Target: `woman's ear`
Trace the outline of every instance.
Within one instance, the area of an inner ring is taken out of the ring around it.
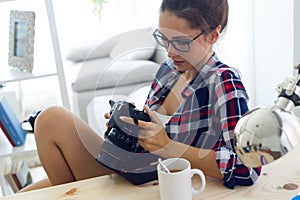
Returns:
[[[210,36],[210,42],[213,44],[219,39],[220,35],[221,27],[222,29],[221,25],[218,25],[215,29],[211,31]]]

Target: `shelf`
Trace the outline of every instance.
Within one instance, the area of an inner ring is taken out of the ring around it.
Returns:
[[[3,173],[5,168],[5,164],[7,161],[7,159],[10,159],[14,157],[22,157],[26,158],[26,154],[27,155],[31,153],[37,153],[37,149],[34,134],[28,133],[26,136],[25,144],[21,146],[15,147],[12,146],[9,142],[4,134],[0,128],[0,161],[1,159],[0,166],[0,184],[3,197],[4,196],[13,194],[11,189],[4,177]]]
[[[21,146],[15,147],[12,146],[9,142],[4,134],[0,128],[0,159],[1,157],[14,156],[18,156],[24,154],[30,153],[31,152],[35,152],[37,151],[35,139],[34,134],[29,133],[26,136],[25,144]]]
[[[0,85],[5,83],[16,82],[27,80],[40,78],[52,76],[57,76],[59,85],[60,92],[61,96],[62,104],[65,108],[70,109],[70,105],[67,88],[64,71],[60,48],[59,43],[56,26],[55,18],[53,9],[52,0],[44,0],[46,11],[42,14],[47,14],[47,19],[49,27],[51,39],[54,55],[54,63],[50,65],[54,67],[57,69],[51,72],[36,73],[34,70],[33,73],[29,73],[18,71],[14,69],[8,69],[10,68],[4,69],[6,64],[0,63]],[[34,63],[39,67],[43,66],[45,68],[48,63],[44,61],[41,63]],[[8,1],[15,1],[13,0],[0,0],[0,3]],[[0,61],[1,62],[6,62],[7,59],[3,58]],[[26,5],[26,1],[21,1],[24,3],[23,6],[28,5],[28,2]],[[14,7],[17,7],[17,1]]]
[[[62,60],[57,33],[54,13],[53,9],[52,0],[44,0],[50,31],[51,38],[54,55],[56,71],[52,72],[46,72],[40,73],[33,71],[33,73],[22,72],[15,69],[9,69],[11,68],[4,69],[5,65],[6,64],[0,63],[0,85],[5,83],[16,82],[46,77],[53,76],[57,76],[58,78],[60,92],[63,106],[67,108],[71,108],[70,107],[67,88],[64,74],[64,70]],[[1,129],[0,131],[0,158],[19,156],[24,156],[29,153],[37,151],[35,139],[34,134],[27,134],[26,137],[25,144],[21,146],[17,147],[13,147],[9,142]],[[0,184],[4,195],[8,194],[10,193],[6,193],[7,183],[4,182],[0,172]],[[0,60],[5,63],[7,59],[3,58]],[[12,1],[10,0],[0,0],[0,3],[7,1]],[[43,62],[42,66],[47,65],[47,62]],[[0,166],[6,164],[1,161]],[[28,6],[30,3],[24,1]],[[10,8],[19,7],[15,4],[15,6]],[[41,63],[36,65],[41,67]]]
[[[11,69],[9,70],[1,70],[0,73],[0,84],[3,84],[11,82],[22,81],[27,80],[40,78],[52,76],[57,76],[57,73],[53,73],[37,74],[26,72],[19,71],[15,69]]]

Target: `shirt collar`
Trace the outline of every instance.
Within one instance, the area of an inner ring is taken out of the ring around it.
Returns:
[[[197,90],[197,89],[202,88],[206,86],[204,80],[208,78],[206,77],[209,77],[212,71],[215,71],[216,65],[217,62],[219,61],[217,55],[214,53],[210,59],[208,61],[201,69],[196,76],[184,89],[181,94],[183,98],[185,98],[189,96]]]

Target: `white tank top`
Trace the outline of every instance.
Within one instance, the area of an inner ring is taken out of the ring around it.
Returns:
[[[164,115],[159,113],[155,111],[153,111],[159,119],[160,119],[164,126],[165,126],[165,124],[169,122],[169,121],[172,117],[173,116]]]

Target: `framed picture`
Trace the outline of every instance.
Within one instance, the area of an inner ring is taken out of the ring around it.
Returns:
[[[10,17],[9,40],[9,47],[8,64],[13,67],[19,70],[28,72],[32,72],[33,68],[34,56],[34,40],[35,28],[34,30],[35,22],[35,13],[32,11],[20,11],[12,10],[10,13]]]

